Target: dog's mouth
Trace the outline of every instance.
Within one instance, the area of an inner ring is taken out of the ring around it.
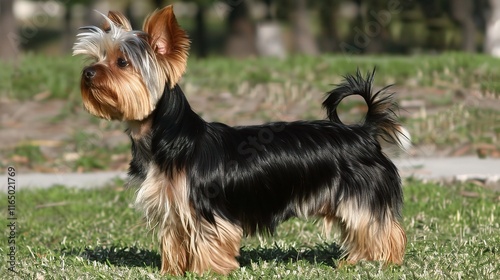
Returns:
[[[84,108],[92,114],[98,117],[110,120],[121,120],[123,115],[120,111],[118,107],[118,99],[116,95],[113,91],[105,87],[101,86],[93,80],[82,77],[81,84],[81,92],[83,100]]]
[[[86,87],[87,86],[88,88],[92,88],[93,86],[93,81],[91,80],[87,80],[89,79],[82,78],[82,80]]]

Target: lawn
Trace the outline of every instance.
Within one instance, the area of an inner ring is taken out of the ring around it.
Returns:
[[[377,262],[363,262],[355,266],[337,267],[340,252],[336,238],[326,239],[321,235],[321,222],[292,219],[280,226],[274,237],[246,238],[241,246],[240,269],[229,275],[226,279],[262,279],[275,278],[298,279],[500,279],[500,211],[498,194],[480,186],[469,184],[440,185],[425,183],[409,179],[404,183],[405,203],[403,224],[407,231],[408,243],[404,265],[384,268]],[[16,246],[17,275],[7,271],[7,262],[1,261],[0,275],[8,275],[9,279],[158,279],[164,277],[159,274],[159,256],[153,236],[147,233],[138,214],[132,207],[133,191],[122,187],[123,182],[117,181],[105,187],[85,190],[57,186],[49,189],[20,190],[16,195],[17,222],[16,235]],[[3,192],[0,196],[0,220],[7,222],[7,197]],[[7,238],[5,234],[0,243],[2,259],[6,259]],[[187,274],[189,279],[211,279],[219,277],[210,274],[201,276]]]

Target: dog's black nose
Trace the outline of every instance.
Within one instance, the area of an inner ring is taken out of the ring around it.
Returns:
[[[96,76],[96,69],[95,71],[94,67],[86,67],[88,68],[84,69],[83,73],[83,77],[88,81],[92,79]]]

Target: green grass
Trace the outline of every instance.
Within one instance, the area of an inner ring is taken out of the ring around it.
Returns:
[[[312,57],[300,56],[293,56],[286,59],[258,58],[235,60],[219,57],[213,57],[201,60],[194,57],[189,59],[188,71],[181,82],[215,90],[228,90],[234,93],[244,84],[275,83],[285,84],[290,82],[302,85],[309,85],[324,91],[329,90],[332,84],[340,82],[341,76],[353,72],[358,68],[365,72],[376,66],[378,70],[376,83],[381,86],[392,82],[401,85],[430,86],[455,88],[475,88],[497,96],[500,91],[500,78],[499,59],[479,54],[445,53],[441,55],[396,56],[366,56],[341,54]],[[4,65],[0,72],[0,79],[8,82],[0,84],[0,94],[12,98],[24,100],[41,93],[48,93],[50,98],[59,98],[64,99],[79,94],[79,78],[84,62],[81,57],[50,57],[33,54],[23,55],[18,66]]]
[[[452,89],[462,88],[480,88],[498,96],[500,72],[497,67],[500,60],[484,55],[475,55],[459,53],[445,53],[441,55],[398,56],[379,56],[325,55],[315,57],[295,56],[284,60],[265,58],[238,60],[231,60],[216,57],[204,60],[191,59],[185,79],[189,82],[202,86],[236,90],[243,83],[257,84],[274,82],[279,83],[291,82],[301,84],[309,84],[324,91],[329,90],[332,84],[340,82],[342,75],[355,72],[358,67],[364,72],[369,71],[376,66],[378,70],[375,83],[380,86],[388,84],[445,87]]]
[[[48,56],[32,54],[26,54],[20,60],[18,65],[3,65],[0,71],[0,78],[3,81],[0,85],[0,95],[4,95],[10,98],[22,100],[32,99],[35,95],[42,94],[47,95],[52,98],[66,99],[74,95],[79,94],[79,78],[82,66],[81,59],[70,57]]]
[[[41,151],[39,146],[30,144],[21,144],[13,149],[12,154],[13,155],[24,157],[28,159],[30,164],[39,164],[44,161],[44,157]]]
[[[422,118],[408,119],[403,122],[412,133],[412,142],[420,144],[435,144],[440,147],[458,146],[468,143],[479,144],[491,144],[500,146],[500,114],[498,110],[482,108],[465,107],[461,104],[450,106],[449,110],[444,110],[438,113]]]
[[[500,209],[498,205],[498,193],[473,185],[455,185],[443,186],[410,180],[405,183],[405,204],[403,224],[407,231],[408,243],[404,265],[384,268],[377,262],[363,262],[355,266],[336,268],[340,252],[335,239],[325,239],[320,233],[321,222],[316,223],[293,219],[281,225],[275,237],[247,238],[242,245],[240,261],[241,268],[229,275],[227,279],[264,279],[275,278],[298,279],[498,279],[500,272]],[[22,190],[16,194],[17,224],[16,234],[18,274],[8,274],[6,262],[6,235],[0,240],[1,256],[0,275],[8,275],[12,279],[155,279],[162,278],[158,271],[159,257],[154,239],[143,227],[138,214],[131,206],[134,191],[121,189],[122,182],[116,182],[108,187],[86,190],[79,190],[60,186],[48,189]],[[0,197],[0,219],[7,222],[6,196],[3,192]],[[189,279],[214,279],[214,275],[199,276],[188,274]]]

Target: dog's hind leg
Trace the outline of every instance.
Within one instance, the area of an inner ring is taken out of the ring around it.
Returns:
[[[376,261],[381,261],[387,264],[402,264],[406,245],[406,236],[401,226],[391,211],[387,209],[381,213],[371,213],[368,208],[358,204],[353,198],[339,203],[335,213],[341,230],[342,246],[345,251],[346,261],[349,263],[355,263],[361,260]]]

